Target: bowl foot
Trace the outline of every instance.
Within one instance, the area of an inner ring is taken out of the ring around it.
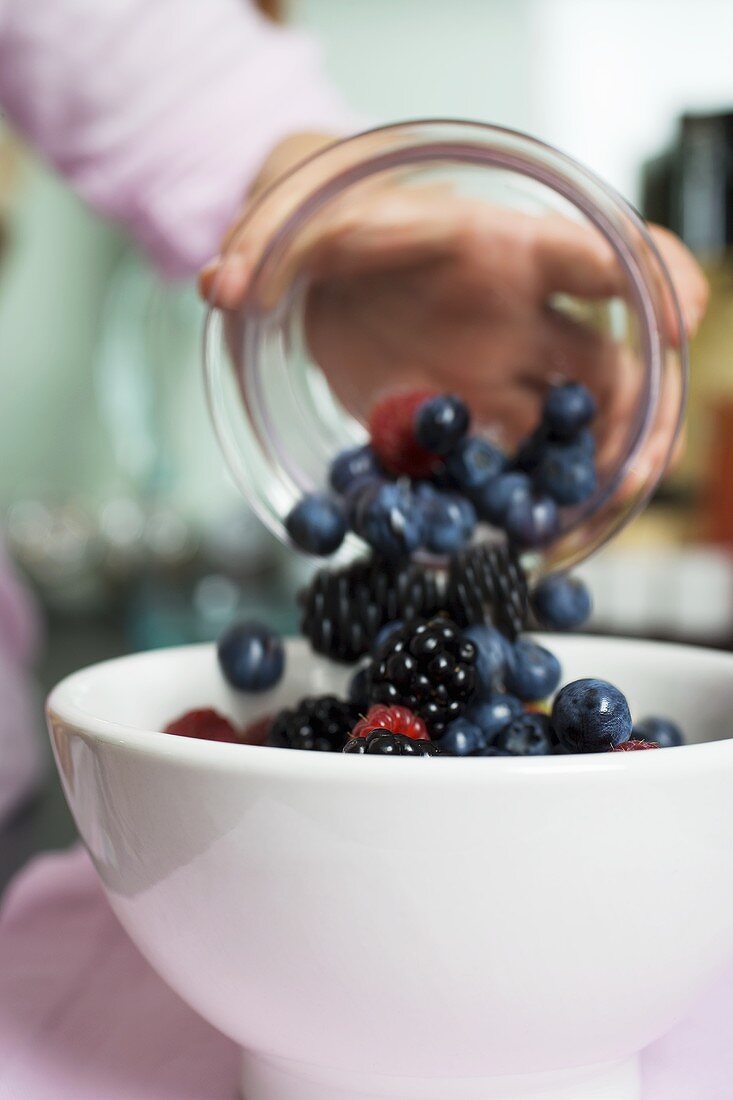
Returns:
[[[641,1089],[638,1059],[611,1066],[594,1067],[519,1077],[444,1079],[399,1078],[358,1074],[328,1070],[295,1062],[264,1059],[245,1053],[241,1081],[241,1100],[641,1100]]]

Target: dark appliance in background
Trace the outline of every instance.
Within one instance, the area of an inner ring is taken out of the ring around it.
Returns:
[[[681,499],[686,499],[694,510],[697,539],[733,550],[733,110],[716,113],[683,115],[670,148],[644,166],[642,176],[642,205],[644,216],[671,229],[681,237],[702,263],[710,283],[711,299],[706,319],[692,346],[687,449],[679,469],[672,476],[671,485]]]

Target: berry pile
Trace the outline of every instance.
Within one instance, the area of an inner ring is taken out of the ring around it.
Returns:
[[[457,553],[469,545],[479,523],[503,531],[511,546],[521,549],[542,547],[553,540],[561,528],[561,508],[574,508],[588,501],[596,492],[595,442],[590,428],[596,413],[595,399],[585,387],[575,382],[554,386],[547,395],[540,424],[511,457],[482,436],[470,435],[471,416],[460,397],[421,390],[389,392],[373,408],[369,425],[370,443],[341,452],[331,464],[328,492],[309,493],[294,506],[285,523],[293,545],[311,554],[328,556],[338,549],[350,528],[384,561],[400,562],[419,551],[439,557]]]
[[[486,621],[462,628],[442,613],[430,619],[388,623],[375,643],[371,659],[354,673],[349,700],[330,695],[306,697],[268,719],[262,719],[240,733],[229,720],[212,710],[191,711],[167,726],[166,733],[231,743],[265,744],[278,748],[374,755],[471,756],[526,756],[633,751],[683,745],[683,732],[670,720],[652,716],[634,725],[626,698],[616,686],[602,679],[579,679],[559,688],[562,668],[552,652],[525,635],[513,640]],[[240,628],[244,653],[252,655],[251,632]]]
[[[300,594],[301,630],[315,651],[331,660],[355,666],[346,698],[312,694],[241,731],[215,710],[192,710],[169,725],[166,732],[177,736],[309,751],[370,755],[510,757],[634,751],[683,745],[683,732],[670,720],[653,716],[634,725],[626,698],[618,688],[602,679],[579,679],[561,687],[562,670],[556,656],[525,633],[531,624],[560,631],[578,629],[591,613],[590,593],[579,579],[562,574],[546,575],[530,588],[519,553],[553,539],[559,528],[559,509],[581,505],[597,491],[591,428],[596,403],[585,387],[570,382],[549,391],[540,424],[511,460],[488,441],[470,434],[470,413],[460,398],[417,391],[389,395],[373,409],[370,444],[339,454],[330,467],[330,492],[303,497],[287,520],[293,543],[315,555],[335,552],[350,527],[371,547],[370,555],[344,568],[320,570]],[[281,638],[261,622],[236,621],[220,638],[217,654],[222,677],[234,692],[260,693],[272,690],[283,678],[287,658]],[[442,572],[411,559],[418,548],[443,558]],[[477,522],[497,528],[494,538],[470,544]]]

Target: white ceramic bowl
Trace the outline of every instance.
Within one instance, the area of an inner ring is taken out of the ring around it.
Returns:
[[[286,680],[274,695],[251,702],[235,698],[223,687],[210,646],[162,651],[112,661],[77,673],[57,687],[48,701],[49,722],[65,793],[114,909],[139,948],[168,983],[202,1015],[244,1047],[243,1092],[247,1100],[499,1100],[630,1100],[639,1096],[637,1052],[681,1018],[697,995],[733,954],[733,743],[728,742],[733,711],[733,656],[705,650],[573,636],[548,641],[563,660],[566,679],[601,674],[626,690],[636,715],[658,711],[678,718],[696,744],[668,751],[554,758],[400,759],[315,754],[193,741],[154,732],[179,713],[195,705],[215,705],[243,721],[303,694],[341,688],[346,675],[291,642]]]

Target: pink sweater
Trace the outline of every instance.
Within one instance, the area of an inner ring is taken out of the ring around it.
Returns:
[[[246,0],[0,0],[0,105],[13,125],[65,176],[76,191],[101,213],[121,223],[146,249],[162,271],[171,276],[188,276],[217,251],[219,241],[264,158],[279,140],[295,131],[343,131],[353,127],[353,117],[322,73],[318,52],[306,35],[271,24]]]

